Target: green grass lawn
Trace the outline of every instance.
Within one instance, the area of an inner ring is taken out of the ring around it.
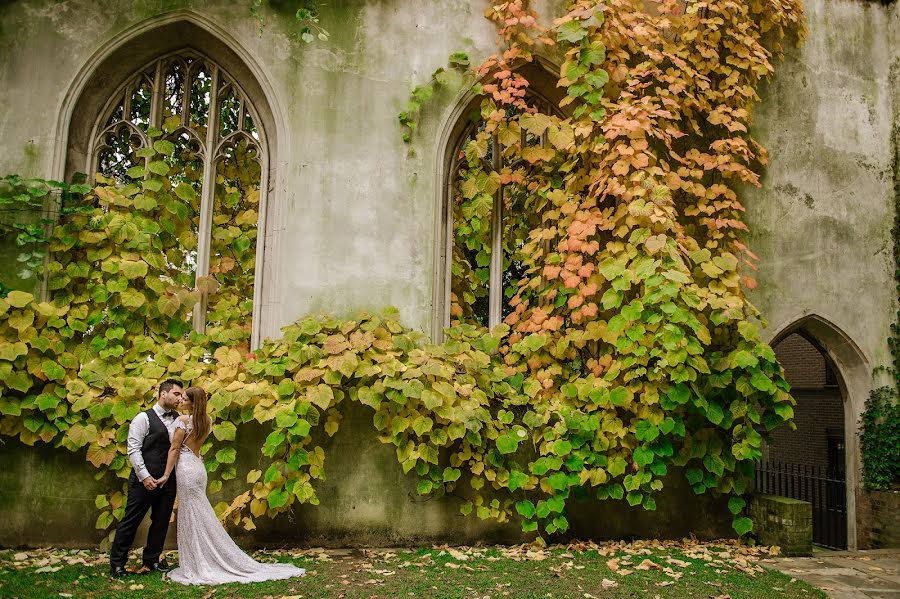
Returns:
[[[314,550],[259,552],[253,555],[261,561],[288,561],[307,569],[307,576],[298,579],[246,585],[234,584],[212,587],[187,587],[165,580],[161,575],[137,574],[114,580],[109,578],[106,554],[85,550],[0,551],[0,597],[86,597],[103,598],[126,597],[230,597],[317,598],[426,597],[430,599],[458,597],[566,597],[588,599],[592,597],[685,597],[724,598],[825,597],[824,593],[786,575],[761,568],[756,562],[762,551],[730,544],[714,544],[641,542],[630,544],[581,544],[544,550],[524,547],[444,548],[413,550],[362,550],[329,552]],[[169,552],[168,561],[176,562],[177,556]]]

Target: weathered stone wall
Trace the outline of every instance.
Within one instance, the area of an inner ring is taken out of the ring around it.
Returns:
[[[760,187],[743,190],[747,223],[750,229],[749,245],[759,256],[758,289],[749,296],[769,325],[762,334],[776,341],[799,329],[819,344],[833,362],[843,396],[851,549],[856,536],[854,514],[861,467],[858,443],[858,421],[871,388],[888,383],[886,373],[871,375],[877,367],[892,363],[887,340],[897,307],[891,231],[894,220],[897,151],[892,139],[900,121],[900,45],[898,41],[900,5],[852,0],[807,0],[808,39],[798,48],[789,48],[772,81],[761,89],[762,101],[754,112],[753,134],[768,149],[770,160]]]
[[[261,518],[256,521],[258,529],[250,534],[239,529],[233,532],[241,547],[314,546],[398,546],[435,543],[522,542],[518,523],[499,525],[460,515],[458,508],[462,498],[426,499],[416,494],[416,478],[404,475],[396,461],[394,447],[380,443],[371,424],[371,409],[356,403],[348,408],[341,428],[334,438],[325,441],[327,480],[318,483],[320,506],[305,505],[273,520]],[[93,528],[97,513],[93,500],[105,487],[93,478],[94,468],[80,455],[43,446],[29,448],[8,439],[2,450],[3,467],[0,476],[0,546],[90,546],[103,541],[103,534]],[[730,515],[722,497],[696,496],[678,472],[665,479],[666,488],[657,500],[657,511],[651,512],[619,502],[586,501],[573,506],[569,536],[582,539],[681,538],[693,534],[701,539],[714,539],[732,535]],[[239,428],[238,472],[245,472],[260,465],[258,449],[266,434],[261,427],[247,426]],[[229,499],[243,490],[235,480],[210,497],[213,503]],[[169,528],[168,545],[174,546],[176,527]],[[140,546],[146,532],[141,530],[136,541]]]
[[[133,29],[171,17],[186,18],[221,37],[249,65],[271,105],[279,129],[265,256],[263,284],[267,290],[260,326],[264,335],[277,335],[280,327],[313,310],[336,311],[397,305],[406,324],[431,333],[434,276],[440,142],[461,96],[459,89],[442,89],[424,111],[411,148],[403,144],[397,118],[413,86],[424,81],[456,51],[466,51],[476,63],[493,51],[495,33],[478,2],[459,0],[333,0],[322,4],[322,25],[332,33],[329,42],[307,45],[291,40],[292,15],[263,3],[264,29],[249,12],[249,3],[220,0],[89,1],[14,0],[0,6],[0,172],[59,179],[66,170],[68,120],[96,116],[67,113],[85,73]],[[848,422],[854,423],[871,382],[872,367],[889,361],[885,339],[894,311],[890,234],[893,211],[890,129],[896,121],[896,88],[891,88],[890,65],[896,63],[898,8],[854,0],[808,0],[810,38],[800,50],[790,50],[756,114],[756,133],[773,158],[761,190],[746,190],[752,248],[761,255],[760,288],[752,298],[772,324],[772,336],[807,314],[820,314],[852,340],[849,353],[832,356],[850,390]],[[403,476],[390,448],[377,443],[367,411],[352,409],[328,450],[328,479],[320,487],[322,505],[299,507],[293,517],[262,524],[250,542],[289,542],[394,544],[441,540],[514,539],[515,529],[498,529],[458,515],[454,498],[422,502],[414,492],[413,478]],[[5,440],[0,447],[0,545],[96,542],[91,501],[97,487],[90,466],[77,457]],[[575,509],[573,534],[584,536],[678,536],[697,529],[711,536],[728,533],[728,515],[719,502],[698,503],[691,493],[676,485],[654,514],[619,506],[586,504]],[[543,14],[552,14],[558,0],[537,2]],[[246,449],[243,464],[256,464],[259,456]]]
[[[900,548],[900,490],[874,491],[865,489],[859,492],[858,507],[858,548],[865,549]]]
[[[749,514],[754,522],[754,532],[759,542],[764,545],[780,547],[782,554],[789,556],[812,556],[813,532],[812,506],[809,502],[769,495],[757,495],[751,498],[749,506]]]

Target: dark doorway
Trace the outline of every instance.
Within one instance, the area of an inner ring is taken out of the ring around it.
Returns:
[[[829,358],[816,344],[801,333],[794,333],[787,336],[773,348],[785,371],[785,375],[792,388],[791,393],[797,402],[794,408],[794,419],[796,430],[778,429],[764,451],[763,459],[757,470],[757,491],[786,496],[811,502],[813,506],[813,536],[815,544],[838,549],[847,549],[847,523],[844,415],[843,399],[834,368]]]

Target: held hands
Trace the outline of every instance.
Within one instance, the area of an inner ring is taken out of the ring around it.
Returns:
[[[142,483],[145,488],[150,491],[160,488],[165,485],[169,478],[169,476],[163,476],[159,478],[155,479],[151,476],[149,476],[143,480]]]

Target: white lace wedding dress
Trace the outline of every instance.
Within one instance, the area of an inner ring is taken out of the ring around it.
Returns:
[[[177,513],[177,540],[180,565],[168,574],[172,581],[188,585],[212,585],[236,582],[246,583],[290,578],[305,575],[305,570],[290,564],[266,564],[257,562],[246,554],[235,544],[219,521],[206,495],[207,473],[202,459],[195,454],[186,445],[182,445],[176,471],[178,508]],[[192,421],[185,425],[180,419],[175,427],[185,429],[187,437],[192,429]]]

